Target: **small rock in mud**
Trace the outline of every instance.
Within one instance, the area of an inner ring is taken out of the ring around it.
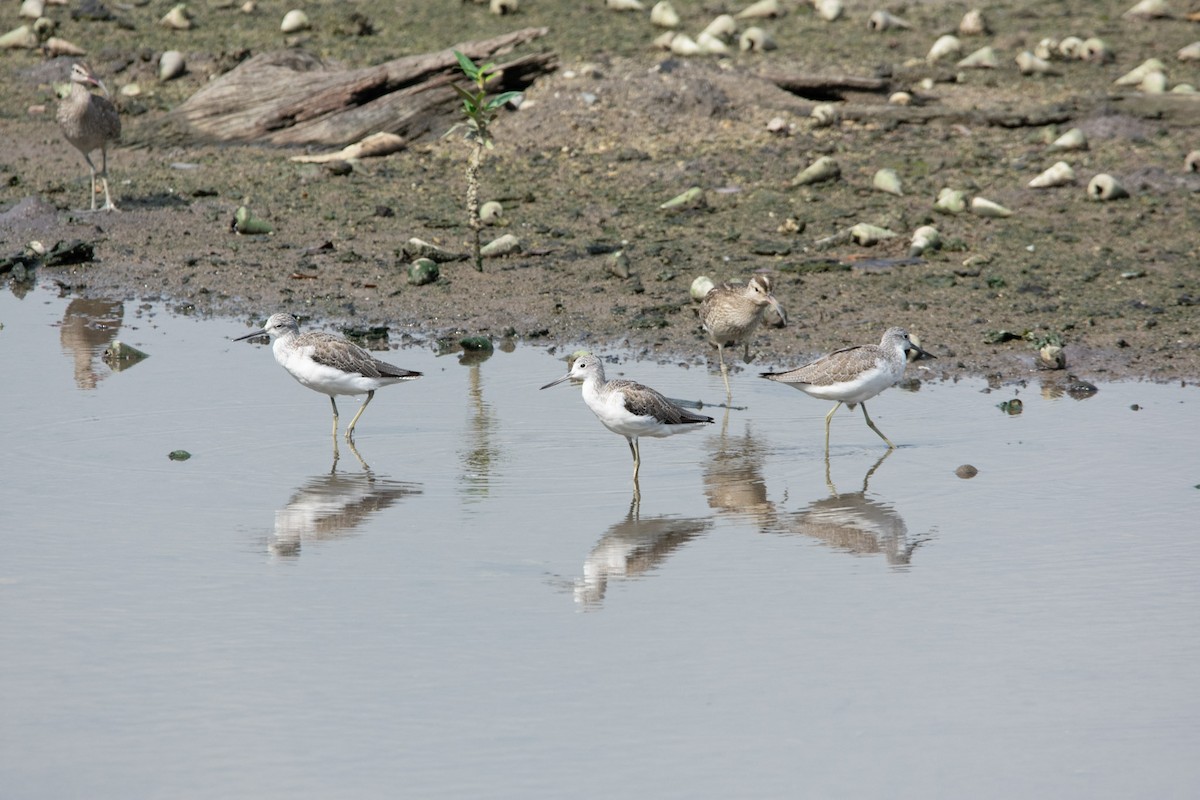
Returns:
[[[962,464],[955,471],[956,476],[962,479],[970,479],[974,477],[978,474],[978,470],[973,465],[967,464]]]

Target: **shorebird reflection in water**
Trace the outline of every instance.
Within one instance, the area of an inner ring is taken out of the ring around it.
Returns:
[[[633,477],[636,489],[640,465],[639,437],[647,436],[661,438],[684,432],[714,422],[713,418],[692,413],[675,404],[654,389],[632,381],[619,379],[606,380],[602,362],[596,355],[584,354],[575,359],[566,375],[541,387],[546,389],[571,379],[582,380],[582,395],[586,404],[606,428],[625,437],[632,453],[634,464]]]
[[[914,351],[918,358],[935,358],[916,344],[904,328],[892,327],[885,332],[879,345],[863,345],[848,347],[835,351],[799,368],[779,373],[761,373],[761,377],[791,386],[816,398],[837,400],[836,404],[825,418],[826,448],[828,453],[830,425],[833,414],[845,403],[852,410],[857,403],[862,405],[864,417],[869,427],[886,442],[890,450],[896,447],[875,425],[867,412],[865,402],[898,382],[904,374],[908,351]]]
[[[748,363],[752,360],[749,351],[750,343],[768,308],[773,308],[786,326],[787,320],[784,310],[771,292],[772,286],[770,278],[765,275],[754,275],[745,286],[726,284],[711,289],[704,298],[699,309],[700,322],[711,343],[717,347],[721,371],[728,397],[731,393],[728,372],[723,353],[724,347],[745,344],[744,361]]]
[[[269,318],[263,328],[233,339],[239,341],[265,334],[271,336],[274,358],[302,385],[329,396],[333,411],[333,433],[335,440],[339,421],[335,395],[368,395],[345,432],[345,439],[350,440],[357,422],[373,398],[375,390],[388,385],[421,377],[422,373],[399,368],[375,358],[365,349],[342,337],[324,332],[307,332],[301,335],[296,318],[286,313],[276,313]]]

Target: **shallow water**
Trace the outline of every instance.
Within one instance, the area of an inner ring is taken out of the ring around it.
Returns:
[[[334,465],[327,400],[293,383],[262,345],[230,340],[248,331],[245,321],[178,318],[159,305],[71,300],[42,287],[23,297],[0,293],[3,442],[0,584],[0,783],[11,798],[537,797],[638,795],[649,797],[1190,797],[1200,782],[1200,698],[1194,689],[1200,615],[1195,387],[1108,383],[1087,399],[968,381],[889,391],[871,403],[872,418],[901,448],[889,455],[856,411],[835,416],[829,466],[823,458],[823,403],[743,371],[734,376],[735,406],[708,430],[642,444],[641,504],[633,506],[627,445],[599,425],[570,385],[537,390],[566,370],[560,354],[523,346],[470,367],[422,349],[393,350],[386,358],[427,377],[380,391],[358,425],[358,457],[344,444]],[[610,368],[684,399],[723,400],[719,372],[630,361]],[[114,372],[97,355],[115,337],[151,354],[131,368]],[[1025,402],[1020,416],[996,408],[1016,395]],[[954,474],[964,462],[980,471],[969,481]],[[343,426],[358,405],[341,400]]]

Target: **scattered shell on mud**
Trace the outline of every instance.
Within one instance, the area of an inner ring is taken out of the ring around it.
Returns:
[[[637,0],[606,0],[606,8],[615,11],[640,11],[644,9],[643,4]]]
[[[898,234],[886,228],[865,223],[858,223],[850,228],[850,238],[855,243],[864,246],[870,246],[891,238],[895,238]]]
[[[0,49],[34,49],[38,47],[39,43],[38,37],[29,25],[22,25],[0,36]]]
[[[1167,0],[1142,0],[1123,13],[1121,17],[1133,19],[1152,19],[1171,16],[1171,12]]]
[[[814,10],[817,16],[823,20],[829,22],[837,21],[844,14],[844,6],[841,0],[813,0]]]
[[[777,49],[777,44],[772,35],[760,27],[753,26],[748,28],[740,35],[738,40],[739,48],[743,51],[765,52]]]
[[[662,210],[673,211],[701,207],[706,203],[703,189],[697,186],[693,186],[682,193],[661,204],[658,209]]]
[[[465,256],[461,254],[452,252],[436,245],[421,239],[414,237],[406,241],[400,251],[406,259],[414,260],[420,258],[427,258],[435,262],[440,263],[462,260]]]
[[[1143,80],[1139,83],[1137,88],[1141,91],[1147,94],[1161,94],[1166,92],[1168,83],[1166,74],[1160,71],[1151,71],[1144,76]]]
[[[730,51],[728,47],[723,40],[711,34],[702,31],[696,38],[696,44],[701,54],[712,55],[728,55]]]
[[[1038,352],[1037,365],[1040,369],[1051,370],[1057,370],[1066,368],[1066,358],[1062,346],[1054,344],[1046,344],[1040,348]]]
[[[479,217],[480,221],[487,225],[491,225],[497,223],[501,218],[503,214],[503,208],[501,203],[493,200],[485,202],[480,206],[479,213]]]
[[[1029,188],[1047,188],[1069,184],[1074,182],[1076,177],[1073,169],[1066,161],[1059,161],[1028,182]]]
[[[736,19],[773,18],[782,16],[784,12],[779,0],[758,0],[734,15]]]
[[[711,278],[707,276],[698,276],[692,283],[690,287],[690,295],[693,301],[697,302],[701,302],[714,287],[715,285]]]
[[[958,29],[959,34],[965,36],[979,36],[986,35],[991,32],[981,9],[972,9],[965,14],[959,24]]]
[[[767,131],[774,134],[787,135],[792,131],[786,119],[780,116],[776,116],[769,120],[766,126]]]
[[[672,4],[667,0],[661,0],[652,7],[650,15],[650,19],[653,25],[665,28],[677,28],[681,23],[680,16]]]
[[[792,181],[792,186],[809,185],[835,179],[840,176],[840,166],[831,156],[822,156],[799,173]]]
[[[1200,61],[1200,41],[1196,41],[1182,48],[1177,52],[1176,56],[1179,61],[1189,62],[1192,61]]]
[[[942,241],[940,233],[935,227],[927,225],[917,228],[914,232],[911,241],[909,252],[909,257],[913,258],[920,257],[925,251],[939,249]]]
[[[989,69],[994,69],[1000,67],[1000,61],[993,47],[989,46],[985,46],[978,49],[959,61],[956,66],[960,68]]]
[[[949,58],[962,56],[962,42],[954,35],[947,34],[938,38],[931,47],[926,57],[927,62],[932,64]]]
[[[1147,76],[1155,72],[1165,73],[1165,66],[1158,58],[1149,58],[1136,67],[1115,80],[1114,84],[1118,86],[1137,86],[1142,83]]]
[[[273,233],[273,229],[270,223],[254,216],[248,207],[243,205],[236,210],[231,227],[234,232],[240,235],[256,235]]]
[[[1089,182],[1087,188],[1087,195],[1089,199],[1103,201],[1114,200],[1128,197],[1129,193],[1118,179],[1108,173],[1101,173],[1094,176]]]
[[[336,152],[320,154],[309,154],[290,157],[291,161],[307,163],[323,163],[335,161],[349,161],[369,157],[378,157],[402,150],[405,146],[405,140],[397,134],[386,132],[377,132]]]
[[[42,46],[43,51],[50,57],[69,56],[82,56],[87,54],[85,49],[77,45],[64,39],[56,37],[50,37]]]
[[[440,276],[440,269],[438,263],[428,258],[417,258],[409,264],[407,271],[407,279],[410,285],[419,286],[428,284],[438,280]]]
[[[1186,172],[1200,172],[1200,150],[1193,150],[1186,155],[1184,162],[1184,168]]]
[[[1052,151],[1065,151],[1084,150],[1088,149],[1088,142],[1085,134],[1080,128],[1072,128],[1054,140],[1048,148]]]
[[[713,19],[702,31],[725,41],[731,41],[734,36],[737,32],[737,23],[733,16],[726,14],[721,14]]]
[[[190,29],[193,25],[190,13],[187,8],[186,4],[181,3],[174,6],[160,19],[160,25],[167,28],[177,30],[185,30]]]
[[[822,103],[814,106],[810,113],[810,117],[816,127],[827,127],[832,126],[838,123],[840,119],[840,113],[835,105],[827,103]]]
[[[619,250],[612,254],[608,262],[608,272],[616,277],[623,279],[629,278],[632,274],[630,258],[624,250]]]
[[[938,196],[934,204],[934,209],[940,212],[954,215],[962,213],[966,209],[965,194],[963,191],[950,188],[944,188],[939,191]]]
[[[903,106],[910,106],[914,98],[911,93],[904,91],[898,91],[891,94],[888,99],[888,103],[892,105]]]
[[[891,13],[885,10],[879,10],[874,12],[869,16],[867,24],[868,30],[878,32],[890,30],[907,30],[912,28],[912,24],[902,18]]]
[[[510,233],[501,236],[483,245],[480,249],[480,255],[484,257],[499,257],[521,252],[522,246],[518,237]]]
[[[489,9],[490,13],[500,16],[517,13],[519,9],[519,5],[518,0],[490,0]]]
[[[685,56],[690,56],[699,55],[703,52],[696,41],[686,34],[680,33],[670,33],[669,48],[674,55]]]
[[[1100,64],[1106,64],[1115,61],[1116,56],[1110,45],[1104,40],[1096,37],[1092,37],[1083,41],[1079,46],[1078,57],[1083,60]]]
[[[183,75],[186,71],[186,63],[183,53],[177,50],[170,50],[165,52],[161,55],[159,60],[158,75],[160,81],[168,81]]]
[[[1045,59],[1040,58],[1030,51],[1023,51],[1016,56],[1015,60],[1019,71],[1024,75],[1051,75],[1058,74],[1049,61]]]
[[[1011,216],[1014,213],[1009,209],[995,202],[979,196],[972,198],[970,205],[971,212],[979,216],[995,218],[1003,218]]]
[[[872,181],[873,186],[878,190],[897,196],[902,196],[903,194],[900,178],[896,170],[889,168],[881,168],[874,175]]]
[[[311,23],[306,13],[299,9],[294,9],[287,12],[282,19],[280,27],[280,31],[287,34],[297,33],[311,28]]]
[[[23,0],[18,13],[20,17],[30,19],[36,19],[40,18],[44,15],[45,5],[45,0]]]

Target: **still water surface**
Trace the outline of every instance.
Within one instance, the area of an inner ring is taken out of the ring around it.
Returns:
[[[901,447],[889,456],[857,412],[836,415],[830,463],[822,455],[824,403],[742,371],[734,376],[735,406],[707,430],[642,444],[641,504],[633,505],[627,444],[599,426],[572,386],[536,389],[566,371],[560,353],[524,346],[472,366],[420,349],[393,350],[386,359],[427,377],[381,390],[358,425],[358,458],[344,445],[333,463],[328,401],[292,381],[261,344],[229,341],[247,331],[246,321],[177,318],[158,305],[71,300],[42,287],[21,298],[0,293],[0,438],[5,452],[0,470],[0,792],[5,798],[590,797],[1194,797],[1200,785],[1200,645],[1198,389],[1140,383],[1109,384],[1086,400],[970,380],[888,392],[871,403],[872,419]],[[672,397],[719,402],[724,394],[719,372],[630,360],[607,370],[649,383]],[[115,373],[98,356],[114,336],[152,355]],[[1019,395],[1024,413],[1008,416],[996,404]],[[972,480],[954,475],[964,462],[980,469]],[[341,400],[343,426],[358,401]]]

